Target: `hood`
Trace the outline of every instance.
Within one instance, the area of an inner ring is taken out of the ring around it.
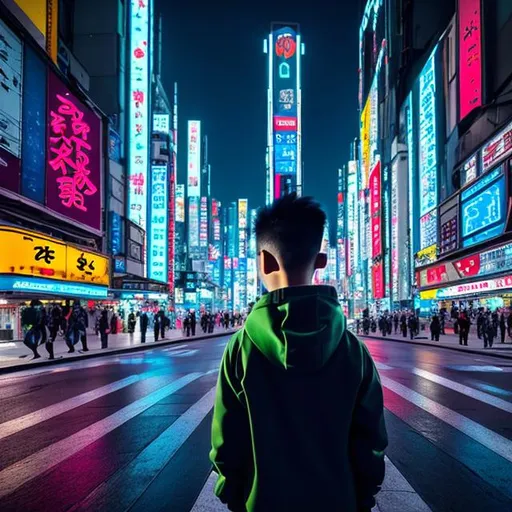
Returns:
[[[246,320],[245,331],[255,346],[274,364],[288,370],[303,372],[316,371],[325,365],[337,348],[345,331],[345,319],[338,301],[335,288],[328,286],[298,286],[276,290],[265,295],[259,300]]]

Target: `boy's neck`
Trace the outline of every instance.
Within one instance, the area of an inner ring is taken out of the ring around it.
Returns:
[[[287,274],[283,272],[279,272],[274,278],[272,284],[267,288],[269,292],[279,289],[291,287],[302,286],[308,286],[312,285],[312,276],[307,273]]]

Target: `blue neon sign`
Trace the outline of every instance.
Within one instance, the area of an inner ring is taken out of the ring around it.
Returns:
[[[167,165],[159,166],[152,166],[151,179],[151,209],[150,240],[148,245],[149,265],[149,278],[166,283],[168,275],[168,213],[168,194]]]
[[[39,278],[29,277],[0,276],[0,289],[4,291],[21,292],[56,295],[67,297],[79,297],[91,299],[100,299],[107,298],[108,292],[108,288],[99,286],[76,283],[70,283]]]

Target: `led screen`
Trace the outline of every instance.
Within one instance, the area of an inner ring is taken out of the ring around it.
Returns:
[[[437,242],[437,213],[435,210],[431,212],[420,218],[420,241],[421,249],[424,249],[436,244]]]
[[[434,51],[422,71],[419,80],[419,174],[420,206],[420,216],[423,216],[437,206],[437,158],[436,115],[435,50]]]
[[[481,242],[499,235],[503,231],[506,214],[505,176],[502,177],[488,185],[484,188],[478,187],[472,195],[467,193],[471,191],[466,189],[461,206],[461,216],[463,244],[466,247]]]
[[[168,250],[167,246],[168,234],[168,178],[167,166],[152,166],[151,179],[151,213],[150,217],[151,221],[150,225],[148,250],[149,260],[149,277],[160,282],[167,282],[168,272],[167,264]]]

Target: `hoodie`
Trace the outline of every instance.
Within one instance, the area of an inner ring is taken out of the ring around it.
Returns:
[[[377,371],[367,348],[347,329],[335,289],[328,286],[301,286],[281,289],[267,294],[255,305],[243,328],[232,337],[225,351],[220,368],[213,418],[211,460],[218,475],[215,493],[233,511],[297,512],[314,510],[355,511],[371,510],[375,503],[374,497],[384,479],[384,452],[387,442],[383,411],[383,395]]]

